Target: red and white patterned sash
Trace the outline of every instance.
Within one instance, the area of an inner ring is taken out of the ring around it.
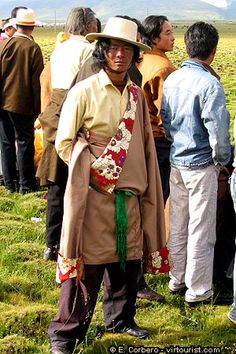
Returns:
[[[99,190],[105,193],[111,194],[115,187],[118,180],[126,159],[132,134],[136,111],[138,96],[138,90],[136,84],[132,84],[128,86],[129,96],[129,100],[126,112],[121,120],[115,135],[113,136],[101,155],[93,162],[91,166],[90,176],[90,184]]]

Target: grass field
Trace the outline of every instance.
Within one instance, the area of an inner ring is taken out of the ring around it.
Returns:
[[[44,198],[45,191],[21,196],[17,194],[10,195],[0,186],[0,354],[49,354],[49,346],[46,332],[50,320],[56,312],[59,290],[55,283],[55,264],[42,260],[45,232],[45,216],[46,202]],[[236,330],[226,318],[230,306],[218,306],[208,305],[193,309],[186,308],[182,297],[170,295],[167,290],[168,274],[157,276],[147,276],[147,280],[151,287],[166,296],[166,302],[162,304],[154,303],[142,300],[137,300],[137,323],[150,331],[150,338],[146,340],[135,340],[125,335],[118,335],[104,334],[103,327],[102,301],[102,290],[93,319],[84,343],[76,348],[75,353],[95,354],[116,353],[159,353],[158,348],[167,347],[168,353],[236,353]],[[235,77],[236,59],[236,23],[215,23],[220,33],[221,38],[214,66],[220,76],[225,89],[228,107],[232,119],[236,113]],[[54,47],[56,31],[43,28],[35,30],[35,39],[42,47],[46,61]],[[183,43],[183,33],[186,29],[187,23],[175,23],[176,47],[171,57],[177,67],[186,56]],[[31,222],[31,217],[41,217],[43,222],[35,223]],[[141,346],[153,347],[153,351],[146,349]]]

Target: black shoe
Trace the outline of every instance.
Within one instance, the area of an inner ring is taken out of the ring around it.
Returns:
[[[36,186],[35,188],[20,188],[19,191],[20,194],[24,195],[29,193],[33,193],[37,191],[37,190]]]
[[[57,345],[53,345],[52,343],[50,350],[50,353],[53,354],[72,354],[73,352],[73,350],[71,351],[65,348],[61,347]]]
[[[169,289],[169,293],[171,293],[173,295],[177,295],[184,296],[187,289],[187,287],[182,287],[184,288],[181,288],[177,290],[173,290]]]
[[[224,292],[218,291],[216,294],[214,291],[213,304],[216,305],[231,305],[233,302],[233,294],[230,292]]]
[[[53,354],[72,354],[72,352],[64,349],[62,348],[60,348],[56,346],[55,347],[51,347],[50,353]]]
[[[148,337],[149,334],[147,330],[143,329],[136,325],[132,326],[125,327],[118,332],[123,333],[124,333],[129,335],[140,339],[144,339]]]
[[[59,249],[59,244],[56,244],[56,245],[45,248],[43,258],[45,260],[56,261],[57,259],[57,257]]]
[[[4,179],[2,175],[0,175],[0,186],[4,186],[5,184],[4,183]]]
[[[185,305],[191,308],[196,307],[200,305],[207,305],[212,304],[212,297],[209,298],[201,301],[188,302],[190,301],[185,301]]]
[[[76,343],[76,341],[74,340],[66,340],[68,341],[60,340],[51,340],[51,337],[50,340],[50,353],[53,354],[72,354],[74,350]]]
[[[17,192],[16,191],[15,189],[11,188],[8,189],[7,187],[7,193],[10,194]]]
[[[233,279],[224,277],[222,277],[222,278],[214,280],[214,289],[213,304],[216,305],[231,305],[233,302]]]
[[[135,322],[134,321],[131,325],[121,326],[115,325],[106,326],[106,327],[105,331],[109,333],[123,333],[137,338],[142,339],[146,338],[149,334],[147,330],[143,329],[138,326],[137,326]]]
[[[149,300],[149,301],[164,302],[165,298],[164,296],[154,291],[150,288],[149,287],[145,287],[145,288],[138,290],[137,294],[137,298]]]

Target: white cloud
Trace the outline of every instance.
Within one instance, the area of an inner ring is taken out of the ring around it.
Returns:
[[[219,8],[227,8],[230,4],[231,6],[232,0],[199,0],[203,2],[209,3],[209,4]]]

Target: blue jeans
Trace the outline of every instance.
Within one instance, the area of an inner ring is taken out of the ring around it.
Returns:
[[[2,110],[0,112],[0,137],[1,149],[2,167],[5,187],[9,190],[15,190],[15,184],[18,179],[18,175],[19,172],[19,183],[21,192],[25,192],[35,190],[36,186],[36,183],[34,167],[34,118],[31,116],[27,116]],[[17,166],[18,168],[18,173],[17,174]]]
[[[236,321],[236,261],[234,264],[234,302],[232,306],[232,308],[229,313],[228,316],[231,320]],[[236,213],[236,172],[233,172],[230,179],[230,189],[235,211]]]

